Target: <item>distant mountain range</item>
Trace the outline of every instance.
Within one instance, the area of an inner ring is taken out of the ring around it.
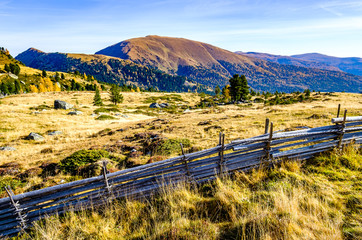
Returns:
[[[353,57],[347,58],[341,58],[329,56],[317,53],[310,53],[298,55],[286,56],[278,55],[274,55],[266,53],[250,52],[244,52],[238,51],[235,53],[245,56],[257,58],[281,64],[283,64],[304,67],[322,69],[334,71],[341,71],[352,74],[362,76],[362,58]]]
[[[76,70],[93,75],[100,80],[108,82],[129,82],[138,83],[145,87],[163,85],[162,90],[175,90],[174,84],[192,85],[207,86],[213,88],[217,85],[223,86],[227,84],[230,77],[235,74],[241,74],[246,76],[250,85],[254,90],[265,91],[283,91],[288,92],[297,90],[301,91],[308,88],[319,91],[338,91],[357,92],[362,91],[362,77],[341,71],[340,67],[316,61],[305,60],[297,57],[285,57],[263,54],[253,53],[235,53],[204,43],[181,38],[175,38],[155,36],[146,36],[146,37],[130,39],[113,45],[99,51],[95,55],[52,53],[44,53],[38,50],[30,49],[20,54],[16,58],[29,66],[36,68],[55,71],[69,71]],[[129,74],[129,69],[136,73]],[[163,81],[172,81],[167,84]],[[167,76],[164,80],[161,76]]]

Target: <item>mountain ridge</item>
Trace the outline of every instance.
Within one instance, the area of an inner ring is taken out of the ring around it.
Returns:
[[[254,89],[264,91],[292,91],[318,87],[318,90],[325,91],[356,91],[361,84],[362,78],[354,75],[342,72],[338,68],[328,66],[318,63],[313,64],[323,66],[328,69],[313,68],[302,66],[286,65],[264,60],[253,56],[245,56],[238,54],[204,43],[183,38],[174,38],[151,35],[151,36],[129,39],[112,45],[101,50],[95,53],[131,60],[134,62],[165,71],[171,74],[177,74],[188,78],[203,84],[213,87],[227,84],[230,77],[235,74],[242,74],[246,76]],[[305,60],[297,60],[300,62],[308,62]]]
[[[302,91],[308,88],[317,91],[336,91],[357,92],[362,91],[362,77],[338,71],[334,71],[281,64],[253,57],[240,55],[227,50],[216,47],[209,44],[181,38],[162,37],[151,35],[150,36],[126,40],[112,45],[99,51],[94,55],[84,55],[76,61],[73,54],[44,53],[39,50],[29,49],[16,57],[26,64],[36,68],[49,70],[64,71],[64,65],[67,65],[66,70],[78,70],[93,75],[102,81],[111,82],[125,82],[129,81],[135,83],[139,82],[142,86],[150,86],[160,83],[155,77],[155,71],[160,71],[169,75],[165,78],[174,80],[178,77],[184,79],[178,83],[189,81],[213,88],[218,85],[223,86],[229,83],[228,81],[234,74],[245,75],[251,87],[257,91],[281,91],[285,92]],[[124,74],[124,69],[137,68],[134,72],[141,75]],[[148,72],[145,78],[142,72]],[[162,83],[170,87],[170,83]],[[158,73],[159,78],[162,74]],[[171,88],[162,90],[171,90]]]

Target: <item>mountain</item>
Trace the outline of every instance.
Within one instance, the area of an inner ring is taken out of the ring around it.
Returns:
[[[353,57],[345,58],[341,58],[330,56],[325,55],[317,53],[309,53],[305,54],[297,55],[290,56],[296,59],[311,61],[317,62],[331,66],[335,67],[345,72],[357,75],[362,76],[362,58]]]
[[[237,54],[246,56],[265,60],[281,64],[290,65],[301,67],[311,68],[315,68],[334,71],[343,71],[336,66],[332,66],[318,61],[312,60],[305,60],[293,57],[280,55],[274,55],[266,53],[250,52],[246,52],[236,51]]]
[[[145,37],[131,39],[115,44],[95,53],[129,60],[150,67],[162,70],[170,74],[175,74],[187,77],[187,79],[212,87],[218,85],[223,86],[227,84],[230,77],[235,74],[242,74],[246,76],[250,84],[255,90],[268,91],[284,91],[288,92],[298,90],[303,90],[307,88],[323,91],[338,91],[357,92],[362,90],[362,77],[338,71],[330,71],[339,69],[328,66],[328,70],[301,66],[287,65],[238,54],[204,43],[181,38],[177,38],[154,36],[147,36]]]
[[[123,60],[118,58],[101,55],[73,54],[59,53],[46,53],[36,49],[31,48],[15,57],[26,65],[35,68],[50,71],[72,72],[77,70],[81,73],[94,76],[97,80],[109,83],[133,85],[146,88],[152,87],[164,91],[187,91],[189,90],[208,91],[212,90],[207,87],[193,82],[187,81],[185,77],[168,74],[159,70],[140,65],[128,60]]]

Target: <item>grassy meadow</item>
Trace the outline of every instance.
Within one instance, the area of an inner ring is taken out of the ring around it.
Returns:
[[[225,132],[227,141],[255,136],[263,133],[265,117],[274,123],[274,130],[293,130],[302,127],[317,127],[331,124],[331,118],[336,116],[338,104],[348,111],[348,116],[362,115],[362,99],[360,94],[340,93],[327,94],[310,93],[315,100],[286,105],[266,106],[262,103],[231,105],[201,108],[194,107],[200,102],[201,96],[195,93],[167,93],[129,92],[123,93],[124,101],[117,106],[112,105],[107,92],[101,92],[104,106],[92,106],[94,92],[48,92],[40,93],[15,95],[0,99],[0,147],[9,146],[17,149],[13,151],[0,151],[0,187],[10,184],[16,194],[79,179],[86,175],[68,173],[59,169],[52,174],[43,174],[49,163],[58,166],[59,162],[80,150],[100,151],[105,150],[109,152],[113,162],[112,171],[160,160],[181,154],[177,143],[183,142],[189,152],[217,146],[219,131]],[[361,213],[362,197],[361,153],[352,145],[342,153],[336,152],[326,154],[304,163],[284,163],[272,170],[261,169],[249,174],[240,174],[200,186],[175,186],[177,190],[165,189],[162,195],[143,201],[128,199],[113,203],[103,208],[79,213],[70,213],[63,217],[52,217],[36,224],[30,232],[18,238],[23,239],[359,239],[362,235]],[[64,100],[83,113],[75,116],[67,115],[71,110],[54,110],[53,105],[55,99]],[[31,131],[43,135],[45,140],[37,141],[24,139]],[[168,109],[150,109],[149,105],[153,102],[172,104]],[[147,142],[150,136],[157,136],[161,142]],[[60,135],[50,136],[46,134],[53,131],[62,131]],[[1,198],[7,194],[0,188]]]

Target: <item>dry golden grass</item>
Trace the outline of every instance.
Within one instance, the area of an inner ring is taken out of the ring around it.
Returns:
[[[359,236],[361,227],[358,201],[362,201],[360,185],[361,154],[348,149],[344,156],[337,154],[320,159],[306,167],[296,163],[285,163],[276,169],[267,171],[263,170],[224,179],[196,188],[186,185],[178,186],[177,192],[166,188],[161,196],[142,202],[129,199],[94,211],[85,211],[77,214],[71,213],[63,218],[52,217],[36,225],[31,234],[22,236],[25,239],[342,239],[348,236]],[[119,105],[119,113],[129,115],[127,119],[110,112],[117,120],[98,121],[91,115],[97,107],[92,105],[94,92],[57,92],[55,93],[25,94],[8,97],[0,101],[0,146],[13,146],[18,150],[10,152],[0,152],[0,165],[9,162],[17,162],[23,165],[23,170],[39,166],[46,161],[58,162],[78,150],[111,145],[139,133],[150,132],[161,134],[169,138],[183,138],[190,139],[193,145],[200,148],[207,148],[217,145],[219,131],[226,132],[226,141],[254,136],[263,133],[265,118],[269,118],[274,124],[274,130],[279,130],[303,126],[314,127],[330,124],[330,119],[336,115],[338,103],[348,110],[348,116],[362,115],[362,102],[359,94],[337,93],[333,96],[322,95],[320,100],[307,103],[277,106],[265,106],[258,104],[240,106],[228,105],[212,108],[196,109],[184,114],[182,109],[177,109],[176,113],[170,113],[165,110],[152,110],[152,116],[148,116],[149,97],[163,97],[173,93],[124,93],[124,102]],[[56,110],[52,109],[35,114],[29,108],[44,105],[52,106],[55,99],[60,99],[75,105],[83,114],[79,116],[67,116],[68,110]],[[25,190],[31,190],[33,186],[39,185],[43,187],[56,184],[63,176],[57,176],[51,181],[34,175],[19,189],[15,189],[15,194]],[[184,102],[193,107],[201,99],[196,93],[180,94]],[[38,132],[45,135],[45,141],[39,142],[23,140],[30,132]],[[115,131],[110,135],[101,135],[96,133],[105,129],[115,130],[124,128],[124,131]],[[64,134],[52,137],[44,134],[50,130],[61,130]],[[110,105],[108,93],[102,92],[103,103]],[[150,156],[142,156],[136,163],[145,163]],[[52,148],[53,152],[41,153],[42,149]],[[343,165],[347,161],[355,169],[350,169]],[[158,119],[166,120],[164,124],[154,121]],[[198,124],[210,120],[206,125]],[[313,114],[317,118],[310,118]]]
[[[362,197],[357,185],[361,183],[361,179],[349,178],[361,172],[361,155],[351,146],[344,154],[334,153],[315,159],[320,164],[308,163],[303,166],[299,163],[293,162],[287,162],[271,170],[260,169],[249,174],[240,174],[230,178],[226,177],[201,186],[192,186],[185,184],[164,188],[162,194],[143,201],[138,201],[130,199],[122,200],[101,208],[77,213],[70,213],[63,217],[52,217],[40,222],[36,223],[29,235],[23,235],[20,239],[202,239],[246,239],[251,240],[266,239],[309,239],[359,239],[362,233],[358,207]],[[345,167],[357,160],[357,165],[354,171]],[[350,192],[346,192],[344,185],[356,186]],[[326,168],[332,170],[332,174],[325,172]],[[328,163],[322,164],[324,159],[329,159]],[[344,158],[345,164],[338,164]],[[334,179],[338,174],[339,180]],[[352,202],[348,199],[357,199]]]
[[[0,152],[0,164],[16,161],[27,167],[46,160],[58,161],[77,150],[86,149],[94,145],[106,145],[138,132],[150,131],[163,133],[168,138],[189,138],[194,145],[203,148],[213,147],[217,142],[217,136],[221,130],[226,134],[226,141],[254,136],[263,133],[265,118],[269,118],[274,124],[274,130],[281,130],[301,126],[316,127],[330,124],[330,119],[336,115],[336,110],[339,103],[342,105],[342,109],[348,109],[348,115],[362,115],[362,102],[359,94],[338,93],[334,96],[325,96],[319,101],[289,105],[269,106],[265,107],[261,104],[255,104],[241,107],[232,105],[220,106],[216,108],[194,109],[190,113],[178,114],[172,114],[159,110],[154,111],[157,116],[147,116],[135,111],[139,108],[147,110],[149,103],[145,103],[146,98],[168,95],[172,95],[167,93],[124,93],[124,102],[119,105],[120,112],[129,116],[129,118],[124,118],[116,115],[117,120],[98,121],[90,115],[98,108],[92,105],[94,92],[51,92],[49,93],[14,95],[1,100],[0,117],[0,146],[11,146],[16,147],[18,151],[6,152]],[[113,130],[135,126],[136,122],[148,123],[157,118],[169,120],[168,124],[160,126],[154,130],[149,130],[149,127],[135,128],[110,136],[89,138],[94,134],[104,129],[109,128]],[[60,99],[75,105],[77,109],[84,113],[79,116],[67,116],[68,110],[56,110],[52,109],[35,114],[30,108],[42,105],[52,106],[55,99]],[[46,139],[41,142],[34,142],[21,140],[31,132],[37,132],[43,134]],[[200,98],[197,94],[186,93],[179,96],[191,106],[197,104]],[[64,133],[58,136],[48,136],[44,134],[51,130],[58,130]],[[108,93],[102,92],[102,98],[105,104],[110,104]],[[46,148],[51,148],[55,151],[51,154],[43,154],[39,152]],[[207,120],[211,120],[209,125],[199,125],[199,123]],[[314,114],[320,119],[307,119]]]

